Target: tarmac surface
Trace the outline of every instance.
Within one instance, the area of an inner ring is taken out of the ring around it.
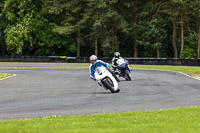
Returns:
[[[47,63],[49,62],[45,63],[33,63],[35,62],[31,63],[32,62],[24,63],[23,62],[21,63],[15,62],[11,63],[5,62],[0,62],[0,67],[55,67],[59,66],[57,67],[73,66],[86,66],[90,67],[86,64],[78,63]]]
[[[138,111],[155,110],[177,108],[193,106],[200,106],[200,81],[177,72],[163,71],[147,70],[133,69],[132,74],[132,81],[126,81],[120,77],[121,81],[119,84],[121,91],[118,93],[113,93],[98,86],[97,83],[89,78],[89,73],[88,69],[41,69],[19,70],[0,69],[0,73],[11,73],[17,75],[0,81],[0,120],[18,119],[35,118],[53,116],[62,116],[81,115],[101,113],[127,112],[134,111]]]

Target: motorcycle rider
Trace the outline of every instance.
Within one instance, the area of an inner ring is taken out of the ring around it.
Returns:
[[[111,73],[115,72],[114,71],[110,69],[110,65],[109,64],[104,62],[101,60],[97,60],[97,56],[93,55],[90,56],[90,61],[91,63],[89,67],[90,77],[92,79],[95,81],[96,79],[94,75],[95,69],[97,67],[102,65],[106,67],[107,70]]]
[[[116,74],[120,74],[119,70],[118,72],[117,69],[117,64],[118,66],[117,61],[119,59],[123,59],[120,55],[120,53],[119,52],[115,52],[114,55],[113,59],[112,60],[112,67],[114,71]],[[129,71],[130,70],[131,70],[129,66],[128,64]],[[126,61],[128,62],[127,59]],[[124,60],[125,60],[125,59],[124,58]]]
[[[120,53],[118,52],[116,52],[115,51],[114,56],[112,60],[112,66],[114,70],[114,72],[117,68],[117,60],[119,59],[123,59],[120,55]]]

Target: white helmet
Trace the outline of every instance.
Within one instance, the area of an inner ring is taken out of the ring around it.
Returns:
[[[96,62],[97,58],[95,55],[91,55],[90,57],[90,61],[93,60],[95,60]]]
[[[96,63],[97,57],[95,55],[91,55],[93,56],[90,56],[90,61],[92,64],[93,65],[97,64]]]

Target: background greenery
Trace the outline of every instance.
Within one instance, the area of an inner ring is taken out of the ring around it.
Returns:
[[[199,50],[200,50],[200,0],[151,0],[100,0],[48,0],[0,0],[0,55],[28,55],[43,56],[47,55],[84,56],[89,56],[94,53],[98,56],[113,56],[114,51],[119,51],[122,56],[131,57],[151,57],[182,58],[200,58]]]

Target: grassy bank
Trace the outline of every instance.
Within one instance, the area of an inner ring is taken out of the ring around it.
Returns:
[[[161,70],[168,70],[172,71],[181,72],[185,73],[197,78],[200,78],[200,67],[183,66],[161,66],[151,65],[153,66],[149,65],[145,66],[146,65],[131,65],[131,68],[134,69],[146,69]]]
[[[143,69],[147,69],[162,70],[169,70],[174,71],[181,72],[189,74],[200,74],[200,67],[185,66],[161,66],[151,65],[153,66],[149,65],[151,66],[147,65],[148,66],[142,65],[131,65],[131,68]]]
[[[41,118],[25,120],[0,121],[0,132],[5,133],[134,133],[173,133],[196,133],[200,131],[200,107],[187,107],[189,108],[172,109],[168,110],[150,111],[140,111],[125,113],[102,114],[88,115],[79,116],[61,117],[55,117]]]
[[[0,79],[10,76],[12,75],[9,73],[0,73]]]

